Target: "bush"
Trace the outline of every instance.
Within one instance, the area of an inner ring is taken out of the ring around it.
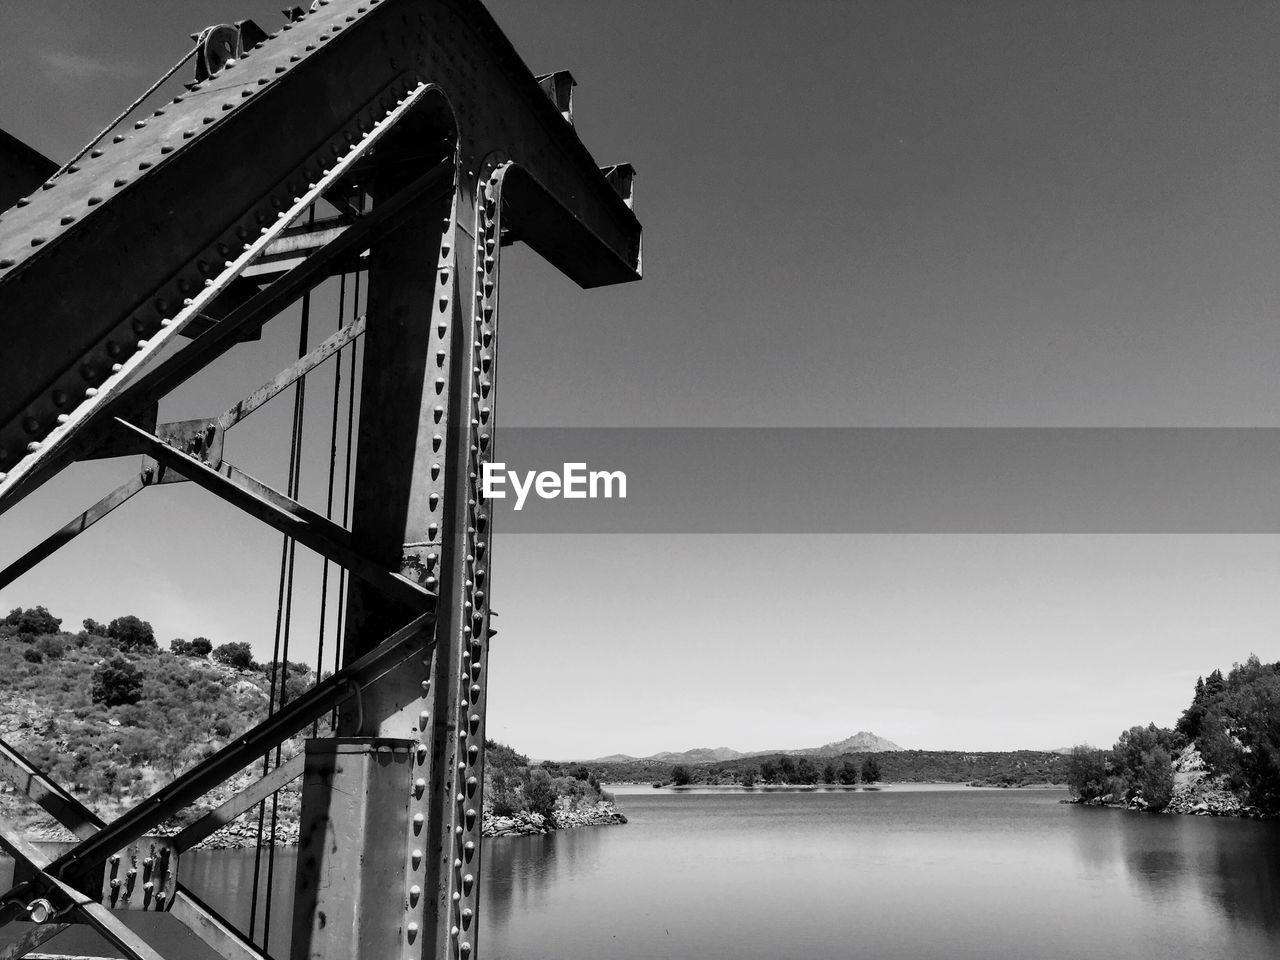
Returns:
[[[1143,754],[1141,765],[1135,775],[1136,788],[1150,809],[1156,811],[1163,810],[1171,800],[1174,784],[1171,756],[1163,747],[1158,746]]]
[[[203,637],[197,637],[188,644],[189,655],[204,658],[209,656],[213,648],[211,641]]]
[[[107,635],[114,640],[119,648],[126,651],[157,647],[152,624],[133,615],[128,615],[112,620],[107,629]]]
[[[525,803],[530,812],[539,814],[548,819],[553,819],[556,801],[556,789],[551,777],[546,771],[540,768],[535,768],[526,774],[524,785]]]
[[[881,771],[879,763],[874,757],[869,756],[863,761],[861,769],[861,779],[863,783],[870,784],[879,781],[881,777]]]
[[[90,618],[86,618],[83,622],[83,627],[86,634],[102,637],[108,636],[108,627]]]
[[[23,653],[24,660],[34,664],[38,664],[44,662],[44,656],[36,649],[29,647]]]
[[[673,767],[671,774],[671,779],[676,786],[681,786],[688,785],[692,779],[691,773],[687,767],[683,765],[677,765]]]
[[[255,666],[250,645],[246,642],[224,643],[213,650],[211,655],[214,661],[236,669],[249,670]]]
[[[857,783],[858,779],[858,770],[855,764],[847,760],[842,763],[837,775],[840,784],[847,785],[853,785]]]
[[[139,669],[123,657],[118,656],[100,664],[93,670],[91,686],[91,696],[93,701],[109,707],[114,706],[136,704],[142,699],[143,675]]]
[[[35,645],[35,650],[39,652],[44,658],[52,660],[62,659],[65,653],[65,645],[63,641],[54,636],[45,635],[39,639]]]
[[[53,634],[59,631],[62,620],[52,616],[43,605],[25,610],[16,607],[6,616],[3,622],[7,633],[27,633],[37,635]]]
[[[1102,796],[1106,791],[1106,756],[1104,751],[1082,745],[1073,747],[1067,761],[1067,783],[1070,793],[1081,800],[1091,800]]]

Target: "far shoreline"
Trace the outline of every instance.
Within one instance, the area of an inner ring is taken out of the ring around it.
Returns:
[[[851,785],[833,784],[759,784],[748,787],[738,784],[688,784],[679,786],[672,784],[656,786],[652,783],[602,783],[602,787],[616,796],[634,796],[664,793],[674,794],[691,793],[737,793],[752,794],[775,793],[935,792],[969,790],[997,791],[1020,790],[1044,790],[1067,791],[1067,785],[1050,783],[1003,785],[947,781],[898,781]]]

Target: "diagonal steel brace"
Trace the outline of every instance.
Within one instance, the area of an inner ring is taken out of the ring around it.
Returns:
[[[351,547],[349,532],[339,525],[251,477],[227,462],[216,470],[198,459],[167,445],[157,437],[123,420],[117,420],[119,425],[142,439],[152,457],[209,491],[323,556],[348,569],[391,597],[419,611],[434,609],[436,597],[412,581],[375,563]]]

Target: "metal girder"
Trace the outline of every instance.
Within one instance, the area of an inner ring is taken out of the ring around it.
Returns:
[[[412,581],[370,560],[351,547],[349,534],[344,528],[257,480],[227,462],[216,468],[121,420],[121,427],[134,433],[146,446],[150,454],[162,465],[173,469],[193,482],[325,557],[344,567],[398,601],[420,612],[434,609],[436,596]]]
[[[269,956],[249,940],[234,926],[188,889],[180,886],[173,899],[169,914],[226,960],[270,960]]]
[[[0,412],[0,503],[2,513],[56,470],[102,443],[108,437],[110,418],[155,401],[237,343],[246,331],[257,327],[328,276],[327,267],[341,257],[359,250],[375,231],[389,229],[410,202],[452,176],[449,164],[423,163],[429,170],[300,265],[263,290],[180,352],[142,372],[189,320],[196,317],[297,218],[424,98],[427,87],[410,85],[398,100],[390,94],[382,98],[389,108],[358,127],[365,132],[317,179],[301,187],[268,225],[250,235],[257,238],[232,248],[223,243],[228,259],[216,268],[205,262],[206,271],[217,271],[180,301],[160,298],[149,308],[152,313],[124,321],[129,330],[118,330],[97,346],[103,350],[62,379],[64,385],[39,396],[36,406],[8,424]],[[32,379],[41,369],[38,356],[12,371],[12,379],[6,379],[12,357],[21,356],[19,348],[0,353],[0,392]],[[13,314],[5,312],[5,292],[16,284],[0,274],[0,335],[4,335]],[[78,289],[94,286],[89,281],[63,286]],[[44,340],[63,342],[49,333],[42,330]],[[28,316],[41,315],[32,304]],[[27,289],[31,283],[18,283],[16,288]],[[129,287],[116,281],[113,289]]]
[[[49,872],[48,861],[28,842],[7,827],[0,826],[0,844],[35,877],[35,883],[46,888],[55,896],[66,901],[68,912],[90,924],[103,936],[132,960],[165,960],[148,943],[127,927],[109,909]],[[49,930],[47,936],[52,936],[58,930]]]
[[[218,424],[224,430],[236,425],[307,373],[362,335],[365,328],[364,318],[360,317],[338,330],[305,356],[294,363],[230,408],[218,418]]]
[[[173,838],[174,846],[180,854],[190,849],[302,775],[303,771],[304,757],[299,754],[274,769],[184,829]]]
[[[9,565],[0,572],[0,589],[12,582],[115,510],[157,479],[154,470],[149,476],[145,465],[141,472],[103,497],[99,501]],[[365,319],[361,317],[338,330],[309,353],[223,413],[216,421],[217,439],[221,444],[221,434],[243,420],[306,374],[362,335]],[[113,455],[124,455],[144,452],[144,443],[131,434],[115,433]],[[174,425],[166,424],[157,428],[157,437],[164,438],[172,434]],[[172,474],[165,480],[186,479]]]

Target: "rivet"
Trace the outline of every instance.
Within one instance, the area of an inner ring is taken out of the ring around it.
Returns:
[[[94,206],[102,202],[103,197],[97,196],[92,196],[87,200],[87,205]]]
[[[117,188],[122,187],[128,183],[127,178],[118,178],[114,181],[113,186]]]
[[[412,865],[416,868],[421,863],[423,855],[421,849],[414,849],[411,853],[411,857]]]
[[[92,151],[91,150],[90,157],[95,159],[103,155],[103,150],[99,148]]]
[[[30,242],[32,247],[38,246],[44,243],[46,238],[42,237],[33,237]]]
[[[134,129],[140,129],[146,126],[148,123],[144,120],[138,120],[134,125]]]
[[[422,730],[426,730],[430,721],[430,713],[427,711],[422,711],[419,716],[419,728]]]

